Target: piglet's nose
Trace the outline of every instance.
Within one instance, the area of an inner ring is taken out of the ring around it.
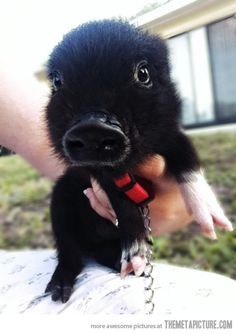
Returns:
[[[99,121],[92,119],[79,122],[75,125],[65,134],[63,142],[65,151],[71,160],[81,160],[79,161],[96,160],[100,152],[102,154],[107,153],[113,153],[120,148],[124,146],[126,141],[126,137],[119,127],[115,126]]]
[[[119,143],[120,137],[122,136],[120,132],[104,124],[92,122],[87,122],[84,124],[78,124],[77,126],[67,133],[65,141],[67,148],[76,148],[81,150],[92,149],[111,150],[115,148]]]

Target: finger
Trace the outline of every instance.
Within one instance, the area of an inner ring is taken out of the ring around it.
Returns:
[[[173,191],[176,192],[177,184],[176,179],[168,173],[167,169],[166,168],[166,163],[165,159],[161,156],[159,155],[155,155],[147,160],[141,165],[139,165],[135,171],[136,174],[150,182],[151,182],[152,188],[154,189],[156,196],[158,196],[162,193],[171,192]]]
[[[155,155],[147,160],[142,164],[137,167],[137,174],[151,181],[153,181],[157,178],[164,175],[165,171],[166,164],[164,159],[163,157],[159,155]]]
[[[95,196],[96,196],[100,203],[104,208],[108,208],[109,210],[113,210],[113,209],[108,198],[108,197],[105,192],[101,187],[97,180],[92,177],[91,178],[91,183],[93,192]]]
[[[112,214],[111,210],[107,210],[107,208],[104,208],[104,207],[100,202],[94,193],[93,189],[91,188],[89,188],[85,190],[84,193],[89,200],[90,204],[94,211],[102,217],[111,221],[115,224],[115,219],[116,219],[115,215]]]

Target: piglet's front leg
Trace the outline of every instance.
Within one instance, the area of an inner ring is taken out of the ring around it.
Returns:
[[[142,213],[137,205],[126,197],[115,185],[113,180],[107,179],[97,176],[96,177],[98,182],[105,191],[117,216],[118,226],[121,242],[121,257],[120,261],[121,265],[121,278],[124,278],[128,273],[133,272],[139,277],[144,271],[146,265],[147,245],[146,230],[144,224]]]
[[[231,223],[225,215],[216,197],[211,188],[204,177],[203,172],[199,170],[195,172],[189,172],[182,175],[184,180],[185,181],[180,183],[180,188],[187,207],[188,209],[193,215],[194,220],[199,224],[204,235],[205,235],[212,239],[216,239],[217,237],[214,229],[215,225],[227,231],[232,231],[233,228]]]
[[[134,272],[136,276],[140,276],[143,273],[146,266],[147,261],[146,257],[147,253],[147,242],[144,240],[137,240],[137,239],[125,245],[123,241],[123,243],[122,247],[121,262],[121,278],[123,278],[128,274],[131,272]]]
[[[146,264],[147,247],[146,232],[142,215],[139,209],[136,205],[125,198],[120,198],[118,203],[114,200],[114,196],[112,199],[113,203],[112,204],[114,208],[119,222],[119,226],[118,226],[121,238],[121,278],[124,278],[129,272],[134,272],[136,276],[140,276],[144,271]]]

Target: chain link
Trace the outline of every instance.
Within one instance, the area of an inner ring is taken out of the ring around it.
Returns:
[[[149,315],[153,314],[153,313],[155,306],[153,300],[154,294],[153,285],[154,279],[152,275],[153,270],[153,266],[151,262],[152,256],[152,249],[153,241],[151,233],[150,221],[151,221],[150,215],[150,211],[148,205],[141,207],[142,217],[143,215],[144,225],[146,230],[147,250],[146,255],[147,263],[144,272],[144,283],[145,305],[145,313]]]

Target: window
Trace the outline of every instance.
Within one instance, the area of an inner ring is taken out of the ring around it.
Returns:
[[[176,82],[177,88],[181,96],[182,102],[182,120],[183,124],[188,125],[196,122],[195,104],[194,97],[193,85],[190,54],[189,49],[188,34],[182,34],[182,35],[172,38],[168,40],[168,44],[170,49],[171,69],[172,76],[174,81]]]
[[[225,121],[236,120],[236,17],[231,17],[219,22],[214,23],[208,26],[208,33],[212,70],[212,74],[214,82],[215,96],[215,100],[217,117],[220,122]]]
[[[202,27],[173,38],[169,39],[168,44],[170,49],[170,53],[172,69],[172,74],[173,78],[176,83],[183,102],[182,109],[182,121],[185,126],[203,123],[208,123],[214,121],[214,102],[210,64],[209,59],[207,38],[206,27]]]

